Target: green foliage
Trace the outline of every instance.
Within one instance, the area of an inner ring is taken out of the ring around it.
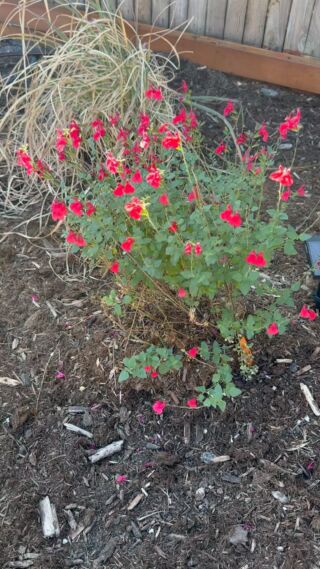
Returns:
[[[182,365],[182,356],[174,353],[172,349],[151,345],[147,350],[123,359],[123,369],[118,378],[120,382],[124,382],[131,377],[136,378],[145,379],[152,373],[156,373],[161,375],[165,375],[171,372],[181,369]],[[145,367],[150,369],[146,371]]]

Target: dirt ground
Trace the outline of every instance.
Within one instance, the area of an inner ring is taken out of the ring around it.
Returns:
[[[128,336],[113,324],[101,309],[100,299],[110,284],[96,275],[81,280],[76,259],[69,258],[68,272],[59,240],[33,243],[12,235],[0,244],[0,375],[19,380],[19,386],[0,388],[0,567],[30,567],[34,569],[98,568],[187,569],[316,569],[320,551],[319,422],[300,391],[300,383],[307,385],[320,403],[320,379],[319,323],[293,323],[287,336],[270,341],[263,337],[256,351],[260,372],[250,383],[242,384],[243,396],[230,403],[223,415],[213,410],[182,411],[172,408],[159,418],[150,410],[154,399],[165,395],[157,382],[147,389],[133,385],[121,389],[115,377]],[[180,76],[189,82],[195,94],[236,97],[247,107],[252,119],[276,124],[295,107],[301,107],[304,127],[302,143],[297,150],[296,169],[309,194],[295,206],[291,222],[298,225],[310,214],[309,226],[319,210],[320,190],[318,178],[320,137],[317,121],[320,98],[276,87],[276,96],[265,95],[261,84],[184,64]],[[61,536],[47,540],[42,536],[38,502],[47,495],[56,507]],[[308,268],[302,246],[298,257],[273,265],[274,277],[292,280]],[[87,457],[96,449],[122,439],[122,451],[92,466]],[[94,434],[91,439],[74,433],[62,426],[66,420]],[[205,134],[215,147],[216,126],[205,124]],[[309,292],[303,289],[297,296],[297,306],[310,301]],[[18,222],[0,219],[0,234]],[[194,365],[186,369],[187,375],[201,378],[201,370]],[[183,389],[164,393],[175,404]],[[290,163],[293,150],[283,150],[282,163]],[[117,485],[114,478],[119,474],[128,476],[125,484]],[[227,457],[224,462],[212,462],[212,457]],[[57,371],[63,372],[64,378],[55,378]],[[142,349],[132,343],[127,349]],[[179,376],[176,381],[181,385],[185,377]]]

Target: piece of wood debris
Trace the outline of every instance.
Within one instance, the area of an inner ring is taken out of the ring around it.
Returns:
[[[155,548],[156,553],[158,553],[158,555],[164,559],[167,559],[167,557],[165,553],[163,551],[158,545],[154,545],[154,550]]]
[[[294,361],[292,359],[288,358],[281,358],[283,359],[279,358],[281,359],[276,359],[276,363],[283,364],[290,364]]]
[[[134,499],[130,502],[127,508],[128,511],[132,511],[141,501],[144,497],[144,495],[145,494],[141,493],[137,495],[136,495]]]
[[[121,451],[123,446],[124,442],[123,440],[119,440],[97,450],[95,453],[88,457],[90,462],[93,464],[101,460]]]
[[[83,436],[87,437],[91,439],[93,438],[93,434],[92,433],[73,424],[69,423],[63,423],[63,425],[67,430]]]
[[[0,377],[0,384],[12,387],[16,387],[17,385],[21,385],[21,382],[15,379],[14,379],[7,377]]]
[[[319,346],[317,347],[316,347],[310,358],[312,360],[316,360],[320,353],[320,346]]]
[[[33,561],[31,560],[26,560],[22,561],[17,561],[9,562],[8,566],[17,569],[23,569],[28,568],[33,566]]]
[[[288,503],[289,500],[287,496],[283,493],[279,491],[272,491],[272,496],[282,504],[284,504]]]
[[[227,461],[231,460],[231,457],[228,455],[220,455],[222,456],[217,456],[212,459],[211,463],[214,464],[222,463]]]
[[[93,562],[93,569],[98,569],[99,566],[103,563],[104,563],[111,558],[115,550],[117,544],[115,540],[111,538],[107,544],[102,550],[100,553],[99,557]]]
[[[87,412],[87,407],[86,407],[79,405],[75,405],[73,406],[69,406],[67,411],[69,415],[70,414],[83,414]]]
[[[318,417],[320,416],[320,410],[307,385],[300,383],[300,386],[301,390],[314,414]]]
[[[48,496],[41,500],[39,505],[42,528],[43,534],[45,538],[58,537],[60,533],[59,525],[55,507],[53,503],[52,505]]]
[[[69,526],[72,531],[75,531],[77,527],[77,523],[73,514],[71,510],[69,509],[67,510],[65,510],[67,517]]]
[[[48,307],[50,311],[54,318],[55,320],[58,316],[58,314],[55,309],[49,301],[47,299],[46,304]]]
[[[191,427],[190,422],[185,422],[184,425],[184,443],[185,445],[189,445],[190,444],[191,436]]]
[[[240,544],[245,546],[248,540],[248,530],[246,530],[242,525],[239,525],[235,526],[229,538],[229,542],[233,545],[238,545]]]
[[[312,368],[310,364],[309,364],[305,366],[301,369],[297,371],[295,375],[298,377],[305,374],[306,373],[308,373]]]

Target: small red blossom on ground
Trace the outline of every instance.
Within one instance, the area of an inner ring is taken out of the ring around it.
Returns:
[[[169,199],[167,194],[164,194],[160,196],[158,200],[160,204],[162,204],[164,206],[169,206],[170,204]]]
[[[290,168],[286,168],[281,165],[280,165],[276,171],[270,174],[269,178],[274,181],[278,182],[282,185],[288,187],[292,186],[294,182],[293,178],[291,174],[291,170]]]
[[[112,174],[116,174],[118,170],[119,165],[119,161],[115,158],[111,152],[108,152],[106,156],[106,163],[105,165],[107,170]]]
[[[143,178],[140,171],[141,170],[137,170],[133,175],[131,179],[131,182],[137,184],[138,184],[143,182]]]
[[[83,204],[77,199],[75,199],[70,205],[70,209],[75,216],[81,217],[83,214],[84,213],[83,208]]]
[[[116,261],[110,266],[109,271],[115,274],[119,273],[120,265],[118,261]]]
[[[65,219],[68,213],[68,209],[63,201],[57,201],[55,199],[51,205],[51,214],[53,221],[60,221]]]
[[[162,142],[162,146],[167,149],[176,149],[180,147],[181,143],[180,135],[178,134],[168,134],[163,138]]]
[[[125,475],[116,475],[115,480],[116,484],[121,485],[126,483],[127,481],[128,483],[128,477]]]
[[[91,202],[87,202],[86,207],[86,214],[89,218],[90,217],[96,212],[96,207]]]
[[[198,256],[202,254],[203,250],[201,245],[200,242],[197,242],[194,247],[194,252],[196,256]]]
[[[281,201],[287,202],[292,194],[291,190],[287,189],[289,190],[287,190],[283,192],[282,192],[280,197]]]
[[[268,264],[262,252],[251,251],[244,260],[249,264],[252,265],[259,267],[264,267]]]
[[[191,358],[193,359],[196,358],[197,355],[199,351],[199,347],[195,347],[197,346],[191,348],[187,351],[187,355]]]
[[[192,398],[187,401],[187,406],[190,408],[194,409],[198,407],[198,402],[196,398]]]
[[[169,227],[168,228],[169,231],[173,233],[176,233],[178,230],[178,226],[176,222],[177,221],[173,221]]]
[[[60,371],[57,371],[55,374],[55,378],[58,379],[64,379],[65,377],[65,376],[64,372]]]
[[[180,288],[177,293],[177,295],[179,298],[183,298],[187,297],[188,293],[187,292],[184,288]]]
[[[160,88],[154,88],[152,85],[149,89],[145,91],[145,95],[147,99],[161,101],[163,100],[163,96],[162,92]]]
[[[297,194],[301,197],[305,197],[305,186],[304,184],[300,186],[297,190]]]
[[[268,326],[268,327],[266,331],[269,336],[273,336],[278,334],[279,332],[278,325],[274,322]]]
[[[100,119],[96,119],[91,123],[93,130],[93,139],[96,141],[100,140],[99,139],[104,137],[106,133],[106,129],[105,128],[102,120]]]
[[[121,248],[126,252],[131,252],[133,246],[135,241],[135,239],[131,237],[128,237],[125,241],[121,243]]]
[[[258,131],[258,135],[262,138],[263,142],[267,143],[269,138],[269,133],[267,129],[266,124],[264,121],[263,123],[259,129]]]
[[[111,126],[115,126],[119,123],[121,116],[119,112],[117,112],[113,115],[110,115],[108,118],[109,121]]]
[[[226,117],[230,115],[233,111],[234,113],[234,105],[232,101],[230,100],[229,100],[223,111],[223,115]]]
[[[221,143],[215,150],[215,154],[217,155],[221,155],[222,154],[226,151],[227,147],[225,143]]]
[[[156,189],[160,187],[162,181],[162,177],[160,172],[156,167],[153,167],[149,168],[149,173],[146,178],[146,182],[152,187]]]
[[[311,321],[316,319],[317,317],[317,313],[313,310],[308,308],[307,305],[303,305],[299,314],[300,317],[306,319],[311,320]]]
[[[158,372],[154,370],[155,371],[152,371],[150,375],[151,375],[151,379],[152,377],[153,379],[158,377]]]
[[[155,402],[152,407],[153,411],[157,414],[160,415],[163,413],[166,406],[166,403],[167,402],[158,400],[158,401]]]
[[[73,232],[74,231],[70,230],[66,238],[66,242],[70,244],[73,244],[79,247],[85,247],[87,244],[86,240],[84,238],[81,234]]]
[[[128,214],[132,219],[136,220],[140,220],[141,216],[143,212],[143,204],[139,198],[133,197],[130,202],[129,202],[125,205],[125,209]]]

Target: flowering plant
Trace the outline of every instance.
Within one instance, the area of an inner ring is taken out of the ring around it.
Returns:
[[[220,341],[235,346],[242,370],[254,370],[252,350],[247,342],[260,332],[270,337],[284,333],[288,322],[284,306],[293,307],[292,293],[299,289],[297,282],[286,288],[276,286],[267,273],[277,252],[290,256],[296,253],[295,242],[306,238],[289,225],[286,211],[288,202],[304,194],[303,186],[293,191],[295,182],[290,168],[275,166],[277,142],[300,127],[300,112],[291,113],[280,126],[275,145],[271,144],[272,137],[265,122],[253,131],[236,135],[230,124],[236,115],[233,103],[229,101],[223,112],[223,119],[229,127],[218,147],[206,151],[210,159],[203,157],[198,123],[186,86],[176,113],[170,122],[161,123],[162,92],[151,85],[145,92],[144,105],[139,116],[132,116],[123,128],[120,113],[107,118],[94,117],[91,124],[78,124],[74,119],[67,129],[57,131],[56,149],[61,163],[61,171],[59,175],[40,161],[31,159],[26,149],[19,150],[18,161],[30,175],[40,176],[56,188],[56,198],[51,205],[52,218],[65,226],[65,237],[74,252],[81,249],[85,258],[113,273],[117,284],[127,293],[149,287],[157,302],[187,315],[192,323],[203,330],[215,328]],[[189,359],[202,358],[215,369],[212,380],[214,386],[200,388],[199,402],[224,409],[224,398],[238,395],[239,391],[232,382],[232,363],[215,341],[214,348],[204,342],[201,346],[185,347],[184,352]],[[160,353],[155,354],[152,347],[152,363],[148,362],[148,351],[126,361],[121,376],[121,381],[131,376],[144,377],[157,372],[154,357],[160,366]],[[173,366],[161,364],[166,371],[180,368],[180,359],[171,354],[168,360]],[[305,305],[299,316],[312,320],[317,314]],[[117,306],[118,315],[122,312],[114,295],[107,302]]]

